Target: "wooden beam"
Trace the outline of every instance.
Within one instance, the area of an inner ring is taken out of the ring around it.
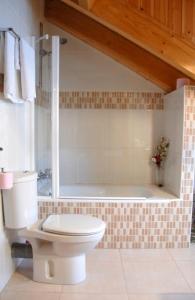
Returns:
[[[147,79],[160,86],[164,91],[170,91],[175,89],[176,79],[184,76],[184,74],[161,60],[129,40],[96,21],[89,16],[69,5],[61,1],[55,0],[45,0],[45,16],[47,20],[56,25],[92,46],[124,65],[128,67]]]
[[[148,18],[143,15],[142,16],[134,10],[129,8],[128,2],[123,0],[97,0],[92,9],[92,13],[98,18],[100,22],[133,42],[153,54],[182,72],[195,80],[195,49],[156,25],[153,24]]]
[[[86,9],[90,10],[92,7],[95,1],[96,0],[78,0],[80,6],[81,6]]]
[[[73,2],[85,9],[90,10],[92,7],[95,1],[96,0],[70,0]],[[63,3],[63,0],[62,1]]]

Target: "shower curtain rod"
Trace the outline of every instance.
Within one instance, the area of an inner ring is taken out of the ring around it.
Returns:
[[[15,32],[13,28],[0,28],[0,32],[9,32],[15,37],[19,40],[20,40],[20,36]]]

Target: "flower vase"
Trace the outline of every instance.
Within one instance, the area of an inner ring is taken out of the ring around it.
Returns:
[[[161,167],[157,167],[156,172],[156,183],[158,186],[159,187],[163,187],[164,183],[164,169]]]

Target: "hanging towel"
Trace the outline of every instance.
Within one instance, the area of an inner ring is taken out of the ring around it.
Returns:
[[[35,51],[25,40],[21,39],[20,42],[20,54],[21,74],[21,79],[22,95],[22,99],[26,101],[32,101],[34,100],[36,96],[35,79]]]
[[[20,77],[18,73],[15,68],[15,38],[11,33],[7,32],[5,32],[5,37],[4,58],[4,96],[5,98],[10,100],[15,103],[23,103],[20,96]]]
[[[3,74],[4,72],[4,46],[5,48],[4,43],[4,33],[2,32],[0,32],[0,74]]]
[[[14,55],[15,63],[15,68],[16,70],[20,70],[20,60],[19,45],[19,41],[16,37],[15,42],[15,51]]]

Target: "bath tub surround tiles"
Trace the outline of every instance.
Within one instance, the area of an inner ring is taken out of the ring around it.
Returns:
[[[51,214],[60,214],[73,213],[93,215],[102,219],[106,222],[107,226],[105,235],[102,241],[99,245],[100,248],[177,248],[188,247],[189,243],[189,236],[190,220],[183,216],[189,215],[189,207],[183,207],[183,202],[180,201],[167,204],[153,204],[119,203],[111,203],[107,202],[101,203],[93,202],[43,202],[39,201],[39,217],[44,218]]]
[[[194,115],[195,109],[195,91],[194,87],[185,87],[185,91],[184,112],[184,129],[183,150],[182,165],[181,188],[181,197],[187,201],[193,201],[193,190],[194,180],[195,158],[195,113]]]
[[[50,214],[76,213],[85,214],[96,216],[104,220],[107,225],[106,232],[103,239],[99,245],[99,248],[184,248],[189,247],[190,241],[193,192],[193,188],[195,161],[195,116],[195,87],[184,87],[184,109],[183,132],[183,142],[181,170],[180,200],[175,200],[165,203],[126,203],[116,202],[118,203],[104,202],[100,203],[96,202],[68,202],[59,200],[48,202],[39,201],[39,218],[44,218]]]

